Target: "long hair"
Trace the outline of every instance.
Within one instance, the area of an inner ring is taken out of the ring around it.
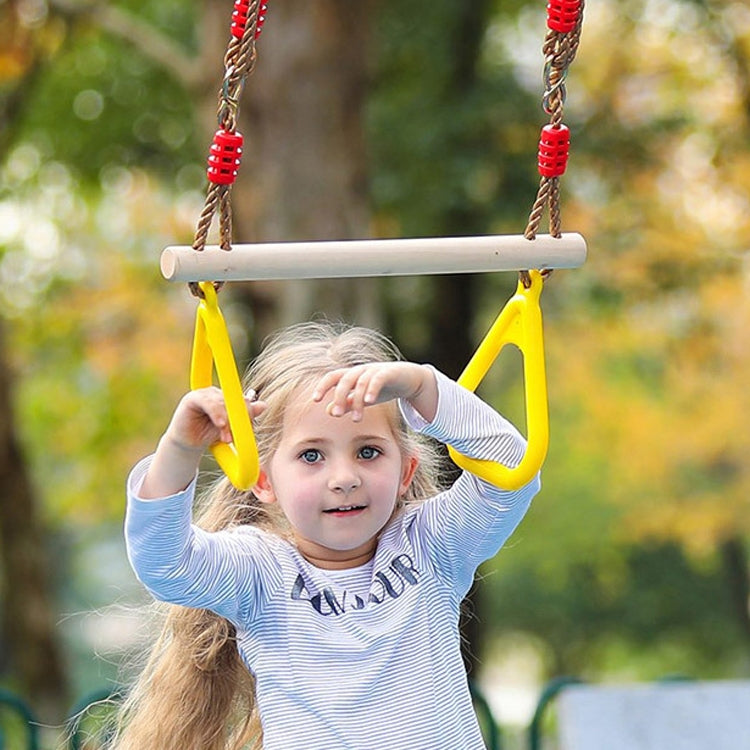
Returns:
[[[170,605],[163,628],[140,676],[124,702],[117,731],[110,747],[114,750],[261,750],[262,732],[255,698],[254,679],[238,655],[235,626],[210,611]],[[315,321],[288,327],[270,339],[247,371],[243,384],[246,390],[252,389],[269,406],[253,423],[261,465],[267,461],[278,445],[286,407],[298,389],[309,385],[331,369],[402,358],[393,343],[372,329]],[[212,485],[202,497],[195,523],[210,532],[251,523],[283,536],[289,533],[277,505],[260,504],[251,492],[237,491],[224,477]],[[393,431],[403,455],[417,456],[419,464],[401,506],[418,503],[438,492],[439,458],[432,444],[407,429],[395,403],[388,404]]]

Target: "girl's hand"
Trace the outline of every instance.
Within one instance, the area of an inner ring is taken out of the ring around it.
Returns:
[[[337,417],[350,413],[354,421],[361,420],[365,407],[399,398],[408,400],[427,422],[434,420],[438,399],[437,385],[434,374],[429,367],[408,362],[384,362],[367,364],[333,370],[322,377],[314,389],[313,400],[321,403],[328,394],[331,399],[326,408],[330,415]]]
[[[165,438],[172,441],[175,445],[187,449],[194,449],[202,451],[208,446],[218,441],[229,443],[232,439],[227,411],[221,390],[215,387],[207,387],[188,392],[179,403],[165,434]],[[254,401],[254,393],[250,392],[245,398],[251,418],[259,415],[265,407],[265,403]]]
[[[231,442],[232,438],[226,406],[220,388],[208,387],[191,391],[180,400],[169,425],[160,441],[147,474],[141,487],[140,496],[144,498],[165,497],[185,489],[193,478],[206,447],[218,441]],[[262,413],[266,407],[265,402],[254,400],[254,392],[245,397],[251,419]]]

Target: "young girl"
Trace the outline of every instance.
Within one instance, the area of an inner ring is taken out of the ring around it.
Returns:
[[[473,708],[460,651],[459,608],[479,564],[496,553],[520,521],[540,484],[537,478],[519,491],[503,491],[465,472],[447,491],[437,490],[435,456],[422,434],[450,444],[465,454],[516,466],[526,447],[518,432],[480,399],[429,366],[402,361],[392,344],[374,331],[315,323],[292,327],[275,338],[251,366],[245,385],[259,449],[261,474],[251,492],[238,492],[223,478],[210,491],[205,515],[192,525],[191,512],[198,464],[207,444],[231,440],[221,393],[212,387],[191,392],[182,399],[153,456],[136,465],[129,479],[126,531],[129,558],[140,580],[156,598],[176,604],[142,678],[129,698],[124,726],[114,744],[120,750],[217,750],[261,747],[267,750],[478,750],[484,746]]]

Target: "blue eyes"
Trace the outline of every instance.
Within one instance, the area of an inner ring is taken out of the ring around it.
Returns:
[[[320,451],[313,449],[308,449],[300,454],[300,459],[304,462],[309,464],[313,464],[317,462],[322,457]]]
[[[323,455],[320,450],[311,448],[303,451],[299,454],[299,459],[307,464],[313,464],[317,463],[323,459]],[[381,455],[382,451],[374,446],[367,445],[360,448],[357,453],[357,458],[367,461],[370,461]]]

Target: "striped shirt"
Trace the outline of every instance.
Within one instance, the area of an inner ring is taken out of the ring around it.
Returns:
[[[150,461],[146,458],[132,471],[128,484],[129,501],[126,530],[129,559],[140,581],[156,598],[187,606],[211,609],[235,624],[240,655],[255,677],[266,750],[478,750],[484,746],[470,696],[460,651],[459,610],[479,564],[495,554],[518,525],[539,485],[538,477],[518,491],[503,491],[464,472],[450,489],[395,516],[383,531],[374,557],[366,565],[346,570],[323,570],[308,563],[290,542],[251,526],[211,534],[191,525],[191,509],[195,482],[182,493],[158,500],[141,500],[136,496]],[[438,372],[439,406],[434,420],[428,424],[405,402],[400,407],[410,427],[454,446],[465,455],[496,460],[513,467],[522,457],[526,444],[512,425],[474,395]]]

